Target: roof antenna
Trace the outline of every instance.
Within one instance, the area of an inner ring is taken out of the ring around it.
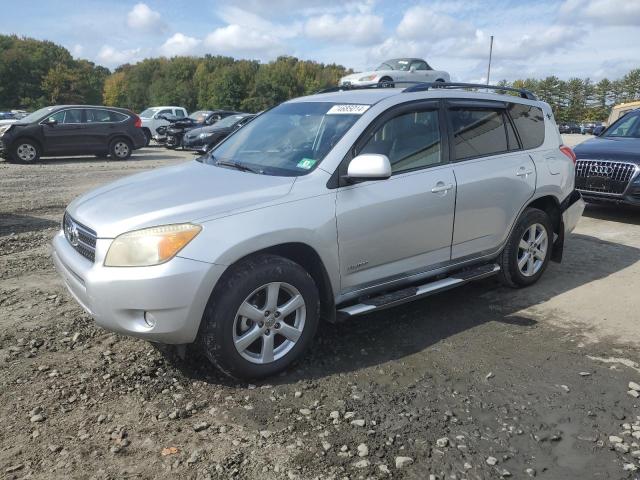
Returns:
[[[494,36],[492,35],[491,34],[490,41],[490,45],[489,60],[488,67],[486,84],[489,85],[490,83],[490,75],[491,69],[492,53]]]

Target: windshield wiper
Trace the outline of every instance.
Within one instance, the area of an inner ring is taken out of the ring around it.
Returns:
[[[220,166],[228,167],[236,169],[240,171],[250,172],[252,173],[261,174],[262,172],[258,170],[252,168],[246,165],[235,162],[222,160],[218,159],[215,163],[215,165]]]

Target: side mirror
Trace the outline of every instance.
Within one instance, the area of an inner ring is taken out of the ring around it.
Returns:
[[[58,124],[58,121],[53,117],[48,117],[45,123],[50,126],[54,126]]]
[[[606,127],[602,126],[598,126],[594,128],[593,132],[594,136],[600,136],[604,131]]]
[[[392,171],[389,159],[386,155],[378,154],[362,154],[353,158],[348,165],[347,174],[347,179],[353,182],[373,180],[381,180],[388,179],[391,175]]]

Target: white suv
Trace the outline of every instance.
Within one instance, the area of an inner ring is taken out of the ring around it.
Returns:
[[[164,115],[173,116],[177,118],[183,118],[188,116],[187,110],[183,107],[169,106],[159,106],[155,107],[151,107],[146,109],[139,115],[142,121],[142,128],[147,140],[147,146],[152,138],[157,141],[161,140],[162,135],[157,132],[158,127],[167,125],[170,123],[163,118]]]
[[[329,321],[373,312],[496,274],[509,287],[531,286],[541,277],[550,260],[561,260],[565,235],[574,228],[585,205],[574,188],[575,155],[563,145],[549,105],[522,90],[519,97],[467,91],[473,84],[417,84],[407,88],[372,88],[322,93],[289,101],[267,110],[201,157],[188,162],[139,174],[89,192],[68,205],[61,232],[54,239],[54,261],[74,296],[105,328],[163,344],[198,344],[212,363],[231,376],[249,378],[276,374],[300,356],[313,339],[320,318]]]

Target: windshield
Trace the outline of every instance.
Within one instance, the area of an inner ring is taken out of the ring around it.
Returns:
[[[617,137],[640,138],[640,112],[635,112],[626,115],[618,120],[607,129],[604,133],[603,137]]]
[[[406,59],[396,59],[394,60],[388,60],[384,62],[375,69],[377,70],[392,70],[409,71],[410,61]]]
[[[50,106],[52,107],[45,107],[34,112],[20,119],[20,123],[30,123],[39,120],[47,115],[53,111],[56,107]]]
[[[158,109],[153,108],[149,108],[145,110],[139,115],[142,118],[152,118],[154,115],[158,110]]]
[[[214,164],[218,162],[246,167],[258,173],[281,176],[302,176],[315,168],[356,121],[369,107],[368,105],[348,105],[325,102],[301,102],[282,104],[258,116],[231,136],[212,151],[209,156],[202,159],[205,163]]]
[[[241,115],[231,115],[220,120],[213,125],[217,128],[223,128],[230,127],[232,126],[243,118],[245,118],[245,116]]]
[[[188,117],[194,120],[198,123],[203,123],[207,119],[205,118],[213,112],[210,111],[197,111],[193,113]]]

